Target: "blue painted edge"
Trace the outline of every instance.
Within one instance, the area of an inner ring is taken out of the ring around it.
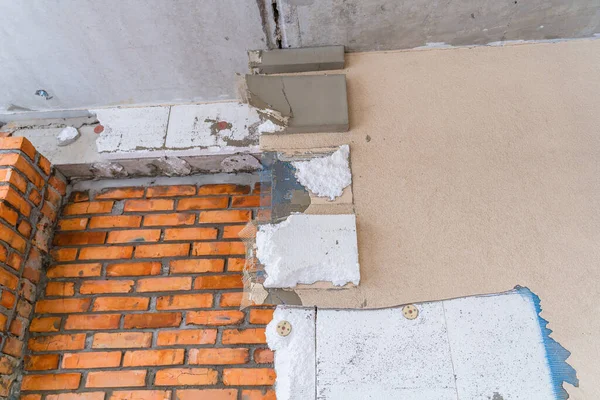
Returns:
[[[552,330],[547,327],[548,321],[540,316],[542,310],[540,298],[527,287],[516,286],[515,291],[531,300],[536,310],[538,316],[538,320],[546,352],[546,356],[551,375],[554,395],[557,400],[565,400],[569,398],[567,391],[563,387],[563,383],[566,382],[578,388],[579,384],[575,369],[566,362],[571,353],[551,337]]]

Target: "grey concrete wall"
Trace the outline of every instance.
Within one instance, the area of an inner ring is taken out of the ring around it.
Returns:
[[[600,31],[600,0],[468,0],[462,1],[440,0],[277,0],[285,47],[319,46],[336,44],[345,45],[347,51],[365,51],[413,48],[434,42],[442,42],[452,45],[474,45],[507,40],[536,40],[587,37]]]
[[[87,107],[134,103],[155,103],[165,101],[209,101],[235,98],[233,78],[235,72],[247,72],[247,49],[267,47],[257,0],[26,0],[22,1],[0,0],[0,107],[0,111],[14,105],[36,110]],[[33,94],[38,89],[46,89],[54,98],[47,101]]]

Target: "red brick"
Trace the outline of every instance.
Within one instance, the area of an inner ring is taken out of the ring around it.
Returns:
[[[260,207],[261,203],[261,197],[257,195],[251,196],[232,196],[232,203],[231,208],[253,208]],[[270,202],[267,197],[264,197],[264,204],[269,206]]]
[[[273,363],[274,359],[274,352],[268,349],[256,349],[254,352],[254,360],[255,362],[260,364],[269,363]]]
[[[120,314],[91,314],[89,315],[69,315],[66,320],[65,329],[68,330],[91,330],[114,329],[119,328]]]
[[[9,186],[0,186],[0,201],[5,201],[12,205],[15,209],[19,210],[22,214],[28,217],[31,212],[31,206],[21,195],[18,191]]]
[[[94,202],[86,202],[74,203],[68,204],[64,207],[62,215],[75,215],[96,214],[100,214],[111,213],[114,203],[113,201],[102,201],[98,202],[96,201]]]
[[[0,268],[0,284],[13,290],[17,290],[18,281],[18,277],[16,276],[12,273],[2,268]]]
[[[168,278],[146,278],[138,280],[136,291],[139,292],[151,292],[174,291],[189,290],[191,289],[192,279],[191,277],[170,277]]]
[[[147,230],[130,230],[114,231],[110,232],[108,236],[107,243],[116,243],[139,242],[155,242],[159,240],[161,232],[160,229],[151,229]]]
[[[155,244],[153,245],[140,245],[136,246],[136,250],[135,255],[136,258],[160,258],[164,257],[187,256],[189,253],[190,244]]]
[[[245,314],[240,311],[196,311],[196,312],[187,312],[186,323],[189,325],[230,325],[239,324],[244,321]]]
[[[241,242],[199,242],[193,244],[192,254],[196,256],[217,255],[244,255],[246,250],[245,245]]]
[[[89,227],[90,229],[103,228],[114,228],[118,227],[125,228],[136,228],[140,226],[141,222],[141,216],[122,216],[102,216],[92,217],[90,220]]]
[[[231,225],[229,226],[225,226],[223,229],[223,239],[240,239],[240,235],[238,234],[247,226],[245,225]]]
[[[38,165],[43,172],[47,175],[50,175],[51,169],[51,164],[49,160],[47,158],[40,154],[39,160],[38,161]]]
[[[42,214],[46,216],[50,221],[55,221],[57,216],[57,212],[55,208],[51,205],[51,203],[47,201],[43,205],[42,209],[41,210]]]
[[[242,400],[276,400],[276,395],[274,390],[270,389],[262,389],[258,390],[242,390]]]
[[[219,302],[220,307],[239,307],[241,304],[243,296],[243,292],[235,292],[231,293],[223,293],[221,294],[220,303]]]
[[[169,369],[161,369],[156,372],[155,381],[155,385],[161,386],[184,385],[194,386],[201,385],[211,385],[217,383],[218,372],[215,370],[204,368],[173,368]]]
[[[148,310],[149,298],[145,297],[98,297],[94,299],[94,303],[92,307],[92,311],[109,311],[132,310]]]
[[[45,199],[52,204],[53,207],[57,208],[59,207],[62,200],[62,196],[52,188],[49,185],[45,193]]]
[[[249,315],[249,323],[254,324],[267,325],[273,318],[273,314],[274,310],[272,309],[251,309]]]
[[[244,258],[229,258],[227,264],[227,271],[230,272],[239,272],[243,271],[245,265],[246,259]]]
[[[37,287],[26,279],[21,279],[20,284],[19,295],[23,297],[29,301],[33,303],[35,300]]]
[[[46,396],[46,400],[104,400],[105,392],[80,392],[78,393],[69,393],[49,394]]]
[[[43,355],[32,355],[26,356],[24,362],[24,366],[25,370],[32,371],[49,370],[58,369],[59,354],[45,354]]]
[[[61,246],[86,245],[89,244],[103,244],[105,240],[106,236],[106,232],[72,232],[67,233],[59,233],[55,234],[53,242],[54,245]]]
[[[30,350],[35,352],[48,351],[80,350],[85,348],[85,333],[79,334],[64,334],[49,336],[41,336],[29,339],[28,344]]]
[[[152,332],[119,332],[117,333],[97,333],[94,335],[92,347],[95,348],[139,348],[150,347],[152,339]]]
[[[68,219],[63,219],[59,220],[58,225],[58,229],[64,231],[79,230],[83,230],[87,227],[88,218],[72,218]]]
[[[22,319],[16,318],[15,317],[10,324],[9,329],[10,333],[22,339],[23,337],[25,325]],[[4,325],[4,323],[1,324]]]
[[[80,250],[79,256],[79,260],[111,259],[122,259],[131,258],[133,251],[133,246],[100,246],[98,247],[87,247]]]
[[[4,314],[0,313],[0,328],[1,332],[5,332],[6,330],[6,326],[8,318],[8,316]]]
[[[36,390],[40,391],[45,390],[58,390],[77,389],[80,383],[81,373],[63,373],[61,374],[28,375],[23,376],[21,390],[26,391],[31,391]]]
[[[3,290],[1,295],[0,298],[0,305],[1,305],[6,308],[11,309],[14,305],[16,301],[15,295],[5,290]]]
[[[183,330],[180,329],[176,330],[158,331],[157,344],[159,346],[189,345],[212,344],[216,343],[217,329],[203,329]]]
[[[144,350],[126,351],[124,355],[123,362],[123,367],[139,366],[175,365],[183,364],[184,358],[184,349],[169,349],[167,350]]]
[[[28,238],[31,234],[32,232],[32,228],[31,224],[27,221],[25,220],[21,220],[23,221],[20,221],[17,228],[19,232],[20,233],[24,236]]]
[[[74,248],[63,248],[61,249],[53,249],[51,252],[52,257],[54,261],[61,262],[71,261],[75,260],[77,253],[78,249]]]
[[[37,317],[32,320],[29,329],[32,332],[58,332],[60,329],[61,321],[61,317]]]
[[[126,370],[124,371],[91,371],[88,373],[85,385],[87,387],[93,387],[97,388],[102,387],[138,387],[145,386],[146,370]]]
[[[198,400],[202,399],[213,400],[237,400],[238,396],[237,397],[238,393],[237,389],[189,389],[185,390],[177,390],[176,395],[174,400]]]
[[[133,291],[134,281],[130,280],[89,280],[87,281],[83,281],[80,287],[79,292],[82,294],[89,294],[112,293],[128,293]]]
[[[41,194],[36,190],[32,188],[28,198],[29,198],[30,201],[36,205],[34,206],[39,206],[41,202],[42,198]]]
[[[49,178],[48,183],[62,195],[64,196],[66,193],[66,185],[67,187],[65,180],[61,178],[57,175],[55,174]]]
[[[231,184],[210,184],[201,186],[198,191],[198,195],[207,195],[230,194],[246,194],[250,192],[250,186]]]
[[[144,216],[143,226],[168,226],[189,225],[193,225],[195,221],[195,214],[183,213],[171,213],[167,214],[148,214]]]
[[[16,309],[18,314],[24,318],[28,319],[31,315],[32,310],[32,306],[30,303],[23,299],[19,299],[17,303],[17,305]]]
[[[227,208],[229,203],[228,197],[214,197],[210,198],[192,198],[182,199],[178,201],[177,210],[195,210],[216,209]]]
[[[10,267],[17,271],[20,270],[21,262],[22,264],[23,258],[17,253],[12,253],[9,257],[7,263]]]
[[[177,327],[180,325],[182,318],[181,313],[148,313],[144,314],[133,314],[125,315],[124,325],[124,329],[135,328],[143,329],[148,328]]]
[[[120,364],[121,356],[121,352],[114,352],[95,352],[73,353],[69,353],[63,354],[62,363],[62,368],[67,369],[86,369],[99,368],[118,367]]]
[[[47,283],[45,293],[47,297],[55,296],[66,297],[74,295],[74,282],[56,282],[52,281]]]
[[[223,331],[222,344],[266,344],[265,330],[261,328],[254,328],[250,329],[228,329]]]
[[[272,385],[274,384],[276,375],[274,370],[269,368],[254,368],[250,369],[244,368],[223,369],[223,377],[222,379],[224,384],[230,386],[236,386],[240,385],[247,386]]]
[[[169,264],[170,268],[169,269],[170,274],[186,274],[190,273],[192,274],[210,272],[222,272],[224,268],[224,260],[220,259],[186,259],[182,260],[172,260]]]
[[[101,193],[96,195],[94,199],[122,199],[139,198],[143,197],[144,193],[144,188],[127,187],[129,188],[120,188],[104,189]]]
[[[148,188],[147,193],[147,198],[160,197],[172,197],[191,196],[195,195],[196,191],[196,187],[189,185],[181,185],[177,186],[157,186]]]
[[[216,239],[218,233],[216,228],[175,228],[171,229],[165,229],[165,233],[164,238],[165,241],[182,241],[209,240]]]
[[[249,354],[248,349],[242,348],[195,348],[189,350],[189,356],[188,363],[192,365],[218,365],[241,364],[247,363],[249,359]]]
[[[11,247],[19,251],[22,255],[25,252],[27,244],[25,240],[19,235],[4,225],[0,223],[0,237]]]
[[[35,158],[36,151],[34,147],[28,139],[24,137],[19,137],[15,136],[13,137],[8,137],[0,139],[0,150],[16,150],[21,151],[27,155],[33,161]]]
[[[89,201],[89,193],[86,191],[76,191],[71,193],[69,199],[69,203],[82,202]]]
[[[9,166],[17,169],[23,174],[39,189],[43,188],[44,182],[42,177],[35,169],[32,165],[26,158],[19,154],[0,154],[0,166]]]
[[[27,182],[16,170],[10,169],[0,169],[0,182],[5,182],[10,184],[14,186],[18,189],[23,193],[25,193],[27,189]]]
[[[114,391],[108,400],[171,400],[171,394],[170,390],[166,391],[154,390],[133,390],[129,391]]]
[[[165,296],[158,297],[156,308],[158,310],[171,310],[186,309],[205,308],[209,308],[212,306],[213,298],[212,294],[203,293],[201,294],[189,294]]]
[[[173,210],[174,206],[174,200],[160,199],[153,199],[149,200],[128,200],[125,202],[124,209],[125,212],[135,212],[158,211],[164,211]]]
[[[204,211],[200,213],[199,222],[202,223],[229,223],[246,222],[250,221],[251,217],[251,211],[247,210],[229,210],[227,211]]]
[[[19,214],[11,208],[4,202],[0,200],[0,217],[13,227],[16,226],[18,219]]]
[[[88,310],[91,300],[91,299],[62,298],[58,299],[48,299],[40,300],[36,303],[35,310],[37,314],[66,314],[71,313],[84,312]]]
[[[161,262],[135,262],[133,263],[123,263],[111,264],[107,266],[106,272],[107,276],[133,276],[156,275],[160,274],[161,270]]]
[[[55,265],[49,268],[46,275],[50,278],[58,278],[81,277],[89,277],[100,276],[101,272],[101,263],[88,263],[84,264],[75,264]]]
[[[16,338],[12,337],[7,337],[5,340],[3,349],[2,350],[3,353],[19,358],[23,355],[23,351],[24,343]]]
[[[4,356],[0,356],[0,374],[5,374],[9,375],[12,374],[18,365],[18,361],[10,357]]]
[[[5,245],[0,244],[0,262],[5,262],[7,258],[8,251],[7,251],[6,247],[3,246]]]
[[[226,289],[243,288],[243,283],[241,275],[215,275],[213,276],[201,276],[196,279],[194,283],[194,289]]]

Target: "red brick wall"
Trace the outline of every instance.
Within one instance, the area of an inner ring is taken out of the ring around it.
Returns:
[[[52,252],[54,261],[47,271],[48,282],[42,299],[37,302],[32,323],[21,393],[28,400],[178,399],[255,400],[276,398],[270,388],[274,381],[272,354],[265,345],[264,327],[271,320],[272,310],[266,307],[240,310],[245,247],[236,234],[251,218],[259,204],[258,187],[224,184],[218,185],[107,189],[96,195],[82,192],[73,193],[60,218]],[[76,398],[65,393],[80,393]]]
[[[0,398],[7,398],[13,388],[13,382],[19,377],[26,334],[40,281],[42,277],[44,259],[47,255],[49,240],[66,187],[65,179],[52,168],[48,160],[37,152],[27,139],[15,137],[0,138],[0,313]]]

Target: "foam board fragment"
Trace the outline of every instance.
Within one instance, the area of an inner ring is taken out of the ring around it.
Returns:
[[[331,201],[342,195],[343,190],[351,184],[352,178],[349,162],[349,145],[342,145],[333,154],[322,157],[316,157],[309,160],[292,162],[292,164],[296,170],[296,177],[300,183],[313,193],[321,197],[328,197]]]
[[[274,313],[273,320],[266,328],[266,337],[269,348],[275,352],[274,364],[277,372],[277,381],[275,387],[277,399],[300,400],[314,399],[316,387],[315,331],[315,322],[316,312],[314,308],[299,308],[278,306]],[[291,333],[287,336],[280,336],[275,329],[279,321],[288,321],[292,328]]]
[[[257,257],[264,269],[267,276],[263,286],[267,288],[292,288],[299,284],[310,284],[321,281],[330,282],[336,286],[342,286],[348,283],[358,285],[360,280],[356,232],[356,224],[355,215],[351,214],[329,215],[316,215],[292,214],[284,221],[278,224],[260,225],[256,237]]]

